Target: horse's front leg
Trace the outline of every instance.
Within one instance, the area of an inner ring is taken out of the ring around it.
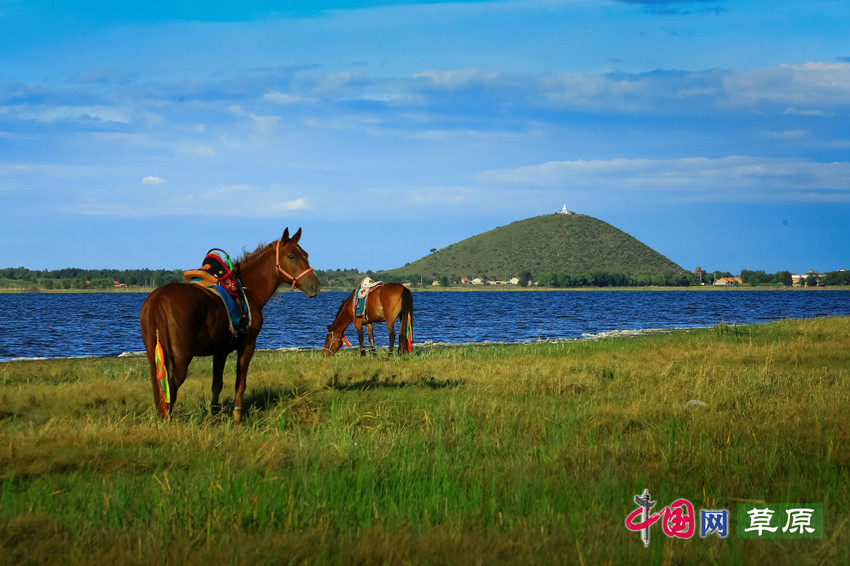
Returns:
[[[376,351],[374,339],[373,329],[373,325],[370,321],[367,325],[368,336],[370,345],[370,353],[375,356]]]
[[[354,323],[355,328],[358,338],[361,357],[366,355],[364,344],[363,326],[362,319],[357,319]]]
[[[234,423],[240,423],[242,418],[242,410],[243,396],[246,388],[248,368],[255,349],[255,339],[246,342],[237,349],[238,358],[237,362],[235,388],[233,416]]]
[[[220,394],[223,387],[223,374],[227,357],[227,353],[216,353],[213,357],[213,369],[212,392],[212,398],[210,403],[209,412],[210,416],[214,416],[219,414],[221,410],[220,400]]]

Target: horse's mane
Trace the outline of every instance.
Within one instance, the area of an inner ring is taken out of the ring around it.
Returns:
[[[252,251],[247,251],[244,247],[242,250],[242,255],[234,261],[234,272],[238,273],[243,266],[243,263],[249,263],[262,252],[272,244],[270,243],[261,243]]]
[[[343,310],[343,309],[348,302],[351,298],[354,293],[354,289],[342,302],[339,307],[336,315],[335,320]]]

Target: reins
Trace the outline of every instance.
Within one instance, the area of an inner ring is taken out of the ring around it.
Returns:
[[[280,264],[280,257],[279,252],[280,240],[277,240],[276,244],[275,255],[277,263],[275,267],[275,272],[283,275],[287,277],[291,280],[291,285],[293,289],[294,289],[298,280],[309,273],[314,271],[312,267],[311,267],[304,271],[300,274],[296,276],[292,275],[282,268]]]

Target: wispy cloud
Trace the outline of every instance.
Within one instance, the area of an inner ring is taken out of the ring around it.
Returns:
[[[309,200],[305,197],[293,197],[294,189],[275,187],[261,187],[244,184],[190,189],[186,190],[158,189],[154,185],[164,185],[165,181],[155,177],[146,177],[143,183],[153,186],[141,199],[135,195],[107,194],[98,196],[82,195],[77,199],[62,205],[61,210],[65,212],[90,216],[137,217],[182,216],[210,216],[252,218],[274,217],[283,213],[309,209]]]
[[[809,202],[832,201],[850,202],[850,162],[819,163],[798,159],[768,158],[748,156],[731,156],[722,158],[632,159],[554,161],[518,168],[483,172],[475,178],[481,184],[499,185],[561,187],[566,190],[593,191],[625,194],[635,190],[644,193],[665,193],[676,199],[696,201],[733,202],[761,202],[794,201]]]
[[[616,0],[616,1],[627,4],[641,5],[648,11],[659,14],[676,15],[688,14],[695,10],[700,11],[719,13],[726,11],[726,9],[719,5],[718,0]]]

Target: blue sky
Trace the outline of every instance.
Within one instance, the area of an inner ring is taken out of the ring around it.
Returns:
[[[0,0],[0,267],[56,268],[193,268],[210,247],[224,248],[233,256],[279,237],[285,227],[303,228],[302,244],[316,268],[392,269],[471,236],[519,220],[567,208],[610,222],[689,270],[829,271],[850,266],[847,238],[850,205],[850,4],[841,0],[679,0],[550,0],[439,2],[376,0],[364,2],[146,2],[142,7],[111,1]]]

